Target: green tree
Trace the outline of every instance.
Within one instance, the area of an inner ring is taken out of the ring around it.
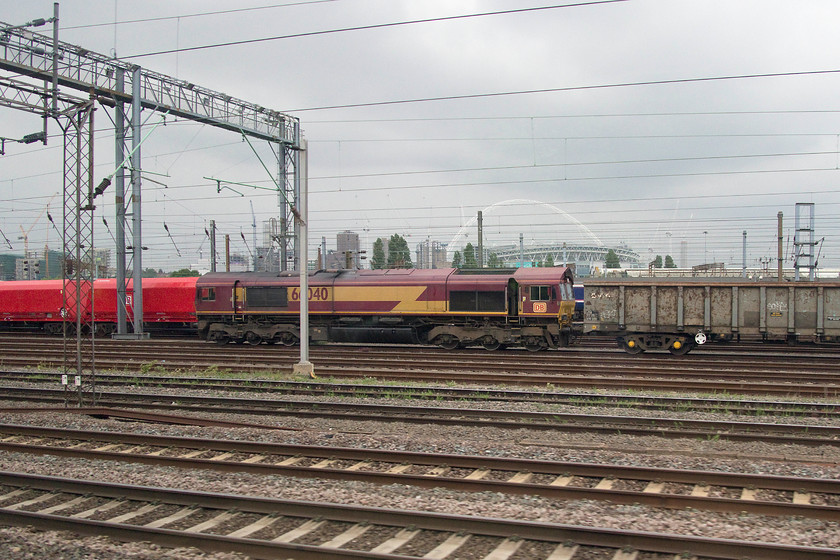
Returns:
[[[554,258],[553,260],[553,255],[549,254],[548,254],[543,264],[544,267],[554,267],[555,265]]]
[[[462,259],[460,251],[456,251],[453,256],[452,265],[453,268],[461,268],[462,264]]]
[[[170,274],[170,277],[189,277],[200,276],[200,274],[197,270],[193,270],[185,268],[181,269],[175,271]]]
[[[677,268],[675,263],[673,259],[670,255],[666,255],[664,265],[665,268]]]
[[[411,253],[406,240],[398,234],[393,234],[389,241],[389,248],[387,262],[388,268],[413,268],[413,264],[411,258]]]
[[[488,257],[487,267],[492,268],[501,268],[503,264],[501,260],[495,252],[491,252]]]
[[[618,256],[613,249],[610,249],[607,254],[605,258],[605,268],[609,269],[612,268],[620,268],[620,261]]]
[[[657,255],[653,261],[652,263],[655,268],[662,268],[663,266],[663,260],[661,255]]]
[[[464,249],[464,268],[478,268],[478,264],[476,258],[474,246],[468,242]]]
[[[373,245],[371,264],[371,269],[384,269],[387,264],[387,259],[384,250],[384,243],[382,238],[377,238]]]

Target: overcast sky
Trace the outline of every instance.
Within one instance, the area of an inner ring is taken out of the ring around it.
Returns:
[[[67,0],[60,2],[61,40],[298,117],[310,148],[310,259],[323,235],[334,249],[336,232],[358,231],[367,250],[377,237],[401,233],[412,248],[426,238],[446,243],[483,209],[486,244],[537,243],[589,243],[591,237],[562,213],[570,215],[608,247],[625,243],[646,259],[671,253],[681,266],[720,261],[740,268],[742,232],[747,231],[750,267],[776,254],[777,213],[783,211],[787,251],[791,255],[796,202],[815,202],[817,240],[824,237],[819,266],[840,269],[840,60],[840,4],[835,0],[636,0],[569,5],[537,0],[299,0],[187,1]],[[209,176],[245,183],[271,184],[259,160],[238,135],[195,123],[167,121],[143,145],[143,168],[163,184],[144,184],[144,265],[157,268],[208,267],[209,248],[204,229],[213,218],[221,235],[230,234],[234,251],[246,252],[240,233],[252,244],[252,202],[258,226],[278,212],[275,194],[246,188],[218,193]],[[30,248],[61,248],[58,235],[43,215],[48,203],[54,218],[60,214],[61,144],[56,136],[48,146],[9,144],[0,160],[0,228],[18,252],[23,250],[21,227],[28,232]],[[107,176],[115,167],[110,108],[96,110],[96,177]],[[14,25],[53,14],[53,1],[1,2],[0,21]],[[2,108],[1,137],[17,138],[40,129],[39,117]],[[114,224],[113,194],[96,211],[96,246],[114,246],[100,218]],[[451,17],[516,10],[530,6],[550,9],[469,17]],[[680,242],[688,241],[688,262],[680,262]],[[276,39],[210,48],[214,45],[264,38]],[[458,239],[476,242],[475,227]],[[270,161],[269,146],[261,144],[257,150]]]

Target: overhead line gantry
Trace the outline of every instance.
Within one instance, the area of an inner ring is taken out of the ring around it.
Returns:
[[[93,219],[94,201],[113,181],[116,210],[116,256],[118,299],[117,337],[143,338],[141,200],[141,153],[142,133],[141,111],[148,110],[198,122],[269,142],[276,160],[276,178],[279,212],[280,269],[305,268],[306,258],[298,242],[300,225],[295,218],[300,204],[301,133],[299,119],[186,81],[154,72],[131,63],[58,40],[58,6],[56,2],[53,17],[16,25],[0,22],[0,68],[15,75],[0,77],[0,105],[40,114],[44,122],[43,132],[38,139],[47,144],[48,121],[55,118],[64,134],[64,225],[65,281],[69,275],[67,263],[72,262],[76,288],[92,282],[93,260]],[[114,109],[115,147],[115,171],[94,188],[93,167],[93,113],[97,103]],[[52,36],[35,33],[26,28],[53,23]],[[77,369],[82,368],[81,332],[77,332]],[[128,279],[133,279],[133,302],[127,306]],[[133,332],[128,332],[129,307],[133,312]],[[67,95],[61,88],[82,92],[82,97]],[[126,198],[126,177],[131,182],[130,198]],[[81,305],[81,295],[65,305]],[[90,338],[91,371],[93,342]]]

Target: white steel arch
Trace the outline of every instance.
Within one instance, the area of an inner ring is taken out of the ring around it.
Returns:
[[[527,199],[511,199],[495,203],[485,208],[482,212],[485,217],[496,213],[504,207],[513,206],[534,205],[543,207],[560,216],[577,228],[579,233],[588,240],[589,244],[599,246],[603,246],[603,242],[585,225],[571,215],[559,208],[551,204],[535,200]],[[464,224],[458,231],[447,246],[447,250],[450,254],[463,249],[466,244],[465,239],[470,230],[475,228],[477,223],[477,215]]]

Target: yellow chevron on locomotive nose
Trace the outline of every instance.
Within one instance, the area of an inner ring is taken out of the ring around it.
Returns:
[[[417,300],[426,292],[427,286],[389,286],[385,287],[373,286],[335,286],[334,291],[334,302],[395,302],[391,312],[418,312],[423,311],[446,312],[446,300],[431,301]]]

